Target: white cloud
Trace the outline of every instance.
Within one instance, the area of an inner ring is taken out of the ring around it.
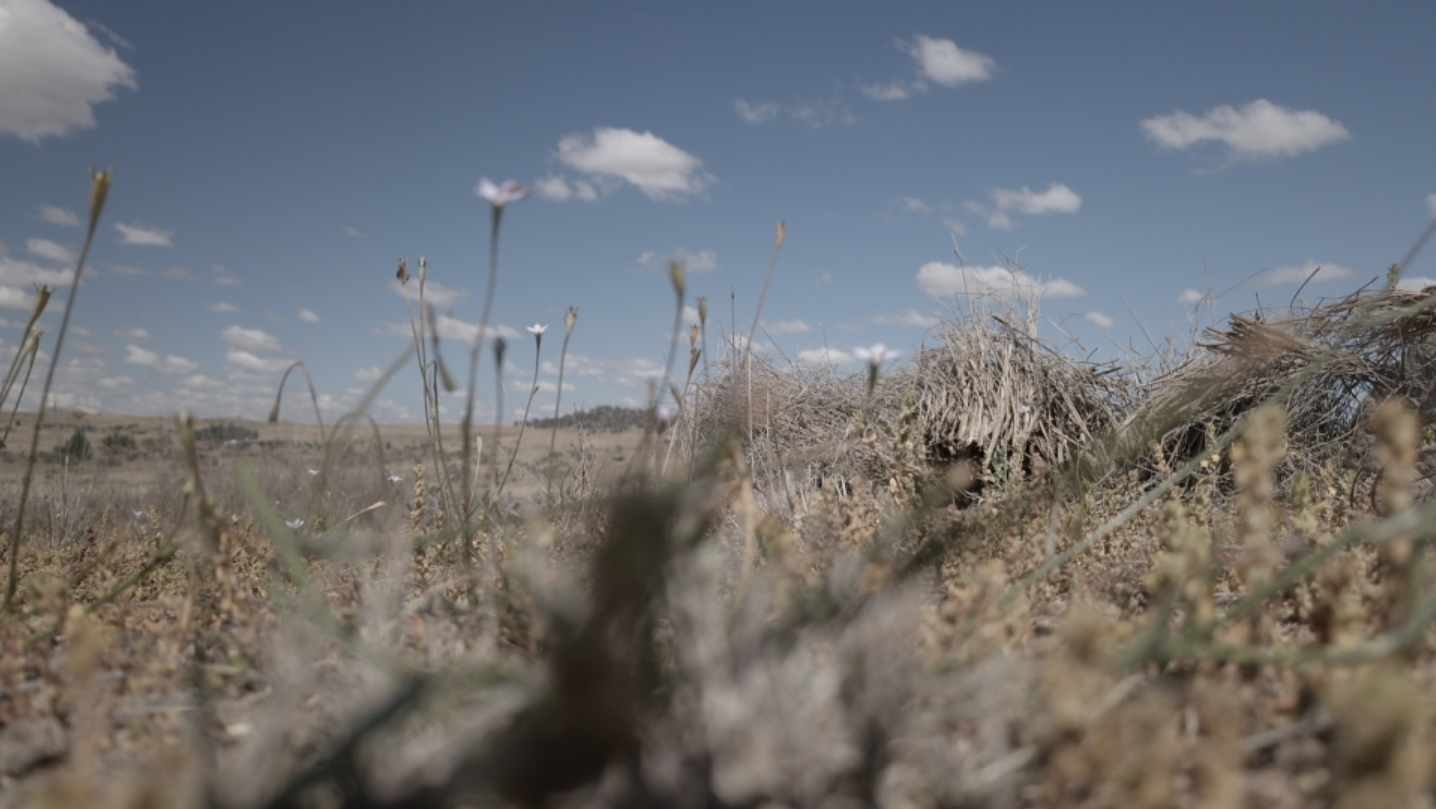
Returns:
[[[793,121],[803,123],[814,129],[822,128],[836,123],[853,124],[857,119],[840,93],[835,93],[833,97],[824,101],[799,101],[781,105],[775,102],[752,103],[739,99],[734,103],[739,115],[746,123],[759,124],[774,120],[783,114]]]
[[[992,194],[995,203],[1000,210],[1009,210],[1031,215],[1043,215],[1051,213],[1074,213],[1081,208],[1082,198],[1065,185],[1053,183],[1045,192],[1034,192],[1025,187],[1019,190],[995,189]]]
[[[40,211],[41,220],[50,224],[72,227],[78,227],[82,224],[76,213],[68,209],[50,205],[42,205]]]
[[[320,322],[320,317],[312,311],[307,309],[299,309],[296,316],[302,321],[308,323],[315,323]]]
[[[554,201],[565,201],[572,199],[591,202],[597,200],[599,196],[598,190],[591,184],[580,180],[576,180],[571,182],[564,177],[550,174],[550,175],[534,181],[533,186],[540,197]]]
[[[351,238],[358,239],[365,238],[367,234],[364,233],[357,228],[349,225],[345,225],[344,228],[345,233]]]
[[[226,359],[228,363],[242,370],[257,373],[273,373],[283,371],[293,363],[289,360],[272,358],[262,358],[248,351],[232,349],[226,352]]]
[[[1085,314],[1084,318],[1090,322],[1103,329],[1110,329],[1117,323],[1114,319],[1100,312],[1093,311]]]
[[[1224,143],[1236,159],[1272,159],[1290,157],[1350,139],[1352,135],[1341,123],[1315,111],[1296,111],[1259,99],[1238,108],[1227,105],[1216,107],[1200,118],[1182,110],[1171,115],[1148,118],[1140,122],[1143,132],[1160,147],[1183,150],[1207,141]]]
[[[645,268],[657,268],[666,270],[670,262],[676,261],[683,263],[686,273],[702,273],[716,270],[718,266],[716,252],[711,250],[703,250],[696,253],[691,253],[681,247],[667,253],[652,250],[646,251],[638,257],[638,263]]]
[[[225,313],[237,312],[238,308],[233,305],[226,302],[218,302],[211,304],[208,308],[210,312]]]
[[[812,330],[812,326],[801,319],[794,319],[785,321],[771,322],[762,322],[761,327],[767,334],[772,335],[804,333]]]
[[[47,0],[10,0],[0,7],[0,134],[11,134],[36,144],[49,135],[60,137],[95,125],[92,105],[114,98],[114,87],[136,88],[133,69],[120,60],[113,50],[102,46],[83,25]]]
[[[0,285],[25,286],[38,284],[55,287],[68,286],[73,279],[73,273],[68,270],[47,269],[26,261],[0,256]]]
[[[424,301],[434,307],[442,308],[450,306],[468,295],[466,291],[455,289],[431,280],[426,280],[423,287]],[[401,296],[410,295],[417,303],[419,295],[419,287],[416,279],[411,279],[407,287],[399,282],[397,278],[391,278],[388,282],[389,287],[395,294]]]
[[[961,49],[951,40],[930,38],[919,34],[911,44],[900,43],[901,47],[913,56],[917,63],[919,73],[928,80],[949,87],[955,87],[965,83],[990,79],[995,68],[995,61],[991,58],[975,52]]]
[[[565,165],[590,175],[601,181],[626,182],[633,185],[653,200],[679,200],[688,195],[701,193],[714,179],[702,171],[703,161],[648,132],[639,133],[633,130],[601,127],[595,129],[591,138],[580,135],[571,135],[560,140],[556,156]]]
[[[248,329],[236,325],[225,328],[221,333],[221,337],[234,348],[252,351],[282,351],[282,344],[277,338],[259,329]]]
[[[740,98],[735,101],[735,108],[742,119],[748,123],[753,124],[763,123],[772,120],[778,116],[780,109],[778,103],[770,102],[752,103]]]
[[[138,225],[131,225],[117,222],[114,227],[121,235],[121,245],[172,246],[172,233],[154,228]]]
[[[787,107],[788,114],[795,121],[803,123],[814,129],[818,129],[837,123],[852,125],[856,122],[856,118],[844,100],[836,97],[826,101],[808,101],[792,104]]]
[[[361,383],[369,383],[374,382],[383,377],[384,370],[376,366],[371,367],[359,369],[353,375],[354,380]]]
[[[26,248],[33,255],[62,264],[71,264],[75,262],[77,254],[70,248],[47,239],[37,238],[27,239]]]
[[[648,358],[611,360],[596,360],[585,355],[570,352],[566,359],[566,374],[592,379],[606,387],[646,390],[648,383],[662,378],[665,369],[658,363]],[[557,373],[557,362],[544,361],[541,368],[544,373]]]
[[[199,368],[199,364],[185,358],[170,354],[161,359],[157,353],[139,347],[132,344],[126,344],[127,353],[126,362],[150,368],[163,373],[192,373]]]
[[[223,266],[216,265],[212,268],[214,284],[218,286],[237,286],[242,284],[241,279],[234,275],[229,273]]]
[[[1312,282],[1336,280],[1352,276],[1354,272],[1351,268],[1333,264],[1322,264],[1309,260],[1303,266],[1286,266],[1272,269],[1264,273],[1255,280],[1257,284],[1264,286],[1306,282],[1309,277]]]
[[[928,203],[918,198],[904,196],[900,198],[903,211],[913,213],[930,213],[933,209]]]
[[[1087,293],[1073,282],[1060,279],[1041,281],[1022,271],[997,266],[985,267],[960,267],[940,262],[931,262],[922,266],[917,275],[917,281],[922,291],[931,296],[941,298],[964,295],[981,296],[986,295],[1027,297],[1031,296],[1057,298],[1080,297]]]
[[[824,365],[829,366],[844,365],[853,362],[853,357],[847,353],[838,349],[825,347],[820,349],[801,350],[796,354],[799,362],[810,365]]]
[[[1024,186],[1019,190],[997,188],[989,191],[994,204],[991,208],[977,202],[969,201],[964,204],[967,209],[987,218],[988,227],[995,229],[1008,229],[1015,226],[1011,214],[1043,215],[1055,213],[1074,213],[1081,209],[1082,198],[1064,184],[1052,183],[1046,191],[1035,192]]]
[[[1410,292],[1421,292],[1430,287],[1436,286],[1436,278],[1422,277],[1404,277],[1397,283],[1397,289]]]
[[[1212,302],[1216,299],[1210,295],[1191,288],[1186,288],[1179,296],[1178,301],[1185,305],[1204,304]]]
[[[909,307],[904,313],[895,316],[889,315],[881,315],[871,318],[870,322],[880,325],[891,325],[926,328],[933,327],[939,323],[939,319],[934,316],[922,314]]]
[[[22,289],[10,286],[0,285],[0,309],[30,309],[34,303],[30,294]]]
[[[860,91],[864,95],[875,100],[882,101],[903,100],[910,97],[910,89],[899,82],[888,84],[866,84],[859,87]]]
[[[146,329],[140,328],[119,328],[114,331],[115,336],[121,339],[129,341],[143,341],[151,339],[151,335]]]

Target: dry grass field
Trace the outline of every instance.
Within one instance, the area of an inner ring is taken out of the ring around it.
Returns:
[[[671,391],[676,412],[650,407],[626,434],[506,428],[467,463],[457,427],[327,427],[55,414],[39,437],[29,492],[24,491],[34,414],[22,415],[0,456],[0,551],[6,582],[0,613],[0,807],[784,807],[1412,807],[1436,806],[1436,497],[1436,294],[1397,292],[1395,267],[1387,287],[1299,310],[1236,315],[1174,359],[1094,366],[1043,342],[1035,303],[967,301],[910,363],[890,368],[879,346],[859,374],[769,363],[737,343],[713,360],[698,327],[658,391]],[[421,263],[414,345],[427,405],[435,407],[449,371],[428,347]],[[682,267],[673,268],[677,332],[685,303]],[[91,236],[109,179],[98,175]],[[561,358],[578,318],[569,310]]]

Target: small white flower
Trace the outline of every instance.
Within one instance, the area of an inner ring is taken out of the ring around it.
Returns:
[[[535,324],[526,328],[531,333],[536,335],[542,335],[547,330],[548,326],[539,324]]]
[[[387,478],[389,482],[396,484],[403,481],[404,479],[401,475],[391,474]]]
[[[655,414],[657,419],[663,422],[670,422],[677,418],[679,414],[679,408],[675,405],[660,405],[656,410]]]
[[[285,523],[291,530],[296,530],[300,528],[304,525],[304,520],[301,518],[297,518],[292,520],[286,520]]]
[[[307,469],[308,474],[312,476],[316,476],[320,474],[320,470],[311,468]]]
[[[144,520],[147,516],[145,511],[141,509],[131,509],[133,517],[137,520]]]
[[[528,188],[519,184],[513,180],[509,180],[497,185],[484,176],[480,181],[475,190],[477,194],[487,200],[495,207],[502,207],[512,202],[525,198],[530,192]]]

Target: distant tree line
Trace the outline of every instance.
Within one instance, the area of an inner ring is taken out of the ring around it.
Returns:
[[[648,411],[642,408],[620,407],[608,405],[601,405],[588,410],[581,411],[555,418],[531,419],[527,422],[529,427],[541,429],[581,427],[592,432],[621,432],[631,429],[641,428],[647,423]]]

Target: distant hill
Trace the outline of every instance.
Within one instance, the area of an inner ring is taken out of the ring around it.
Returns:
[[[528,420],[528,426],[539,429],[580,427],[592,432],[609,432],[616,433],[643,427],[648,420],[648,411],[642,408],[620,407],[608,405],[601,405],[591,409],[562,416],[557,418],[535,419]]]

